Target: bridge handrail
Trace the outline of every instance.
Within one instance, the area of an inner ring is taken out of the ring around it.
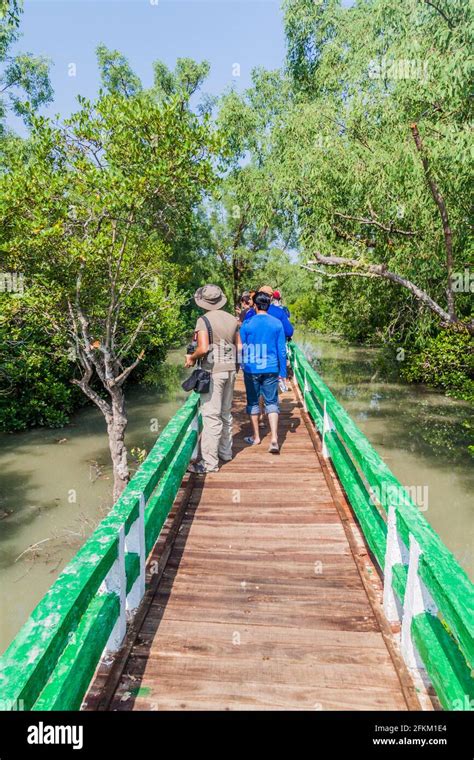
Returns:
[[[0,659],[0,707],[12,709],[78,709],[103,652],[117,650],[125,634],[127,617],[132,616],[143,596],[145,560],[156,542],[197,442],[200,423],[197,395],[193,393],[172,419],[116,504],[56,580]],[[307,410],[322,435],[324,456],[330,456],[371,549],[384,575],[384,609],[389,620],[402,622],[402,651],[409,665],[425,666],[445,709],[472,709],[474,694],[472,674],[474,589],[465,573],[439,539],[395,477],[321,379],[294,342],[290,346],[290,359]]]
[[[323,454],[331,459],[372,552],[384,576],[384,611],[390,622],[401,622],[401,642],[402,652],[409,666],[427,669],[444,709],[474,709],[474,587],[461,567],[423,516],[406,491],[308,361],[302,349],[292,341],[289,345],[290,361],[306,410],[313,420],[322,437]]]
[[[198,395],[193,393],[166,426],[145,460],[110,511],[65,568],[38,604],[0,659],[0,709],[60,709],[64,710],[79,709],[101,655],[118,649],[125,635],[127,620],[133,616],[145,591],[145,562],[158,537],[197,444],[200,424]]]

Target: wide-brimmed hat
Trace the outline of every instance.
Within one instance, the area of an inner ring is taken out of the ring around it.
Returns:
[[[264,285],[259,288],[259,292],[262,292],[267,294],[268,295],[273,296],[274,290],[271,286],[267,285]]]
[[[219,309],[226,304],[227,300],[220,287],[212,284],[206,284],[205,286],[198,288],[194,295],[194,300],[198,306],[206,310],[214,310]]]

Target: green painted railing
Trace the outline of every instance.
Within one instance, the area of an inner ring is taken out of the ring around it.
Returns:
[[[389,621],[401,621],[401,649],[408,666],[426,670],[443,707],[448,710],[474,710],[474,587],[463,570],[425,519],[410,497],[307,360],[302,350],[294,343],[289,343],[291,365],[306,408],[322,437],[323,454],[331,460],[372,552],[384,575],[384,610]]]
[[[155,544],[179,488],[187,466],[196,449],[200,426],[197,395],[193,393],[165,428],[144,463],[136,473],[116,504],[54,583],[0,659],[0,709],[53,710],[78,710],[102,655],[118,650],[126,632],[127,621],[133,616],[145,592],[145,561]],[[290,344],[290,360],[307,410],[323,438],[323,455],[330,457],[370,547],[384,575],[384,608],[389,621],[401,620],[401,649],[409,666],[425,668],[445,709],[474,709],[474,589],[467,576],[437,536],[403,488],[312,367],[297,344]]]
[[[0,709],[51,710],[78,710],[101,657],[104,653],[117,651],[123,641],[127,624],[139,605],[145,591],[145,562],[156,542],[181,483],[184,474],[197,445],[200,424],[198,408],[199,398],[194,392],[164,429],[150,453],[112,509],[56,580],[0,659]]]

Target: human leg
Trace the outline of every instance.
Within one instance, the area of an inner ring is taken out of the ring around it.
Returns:
[[[233,442],[232,427],[233,420],[232,415],[232,407],[235,379],[236,374],[234,370],[227,373],[228,376],[225,381],[223,389],[221,413],[222,421],[222,430],[218,450],[219,457],[226,462],[232,460],[232,440]]]
[[[252,428],[252,436],[245,438],[247,443],[260,444],[259,423],[258,424],[260,408],[259,404],[260,390],[260,375],[244,373],[244,380],[246,389],[247,401],[246,411],[249,415]]]
[[[215,373],[211,376],[211,380],[209,392],[201,395],[201,403],[200,407],[203,427],[201,438],[201,453],[202,463],[206,471],[214,471],[218,470],[218,450],[223,426],[222,417],[222,404],[223,392],[227,373]]]
[[[270,450],[275,454],[278,449],[278,430],[279,412],[278,389],[278,377],[277,373],[269,373],[264,375],[261,387],[265,403],[265,410],[268,416],[270,426],[271,436]]]

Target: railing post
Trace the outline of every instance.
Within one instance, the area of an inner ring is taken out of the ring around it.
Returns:
[[[305,412],[309,412],[308,411],[306,400],[306,394],[309,390],[309,385],[307,381],[307,373],[305,368],[304,373],[304,384],[302,393],[303,399],[303,407]]]
[[[438,610],[427,588],[420,578],[418,573],[420,557],[422,553],[419,545],[415,538],[410,534],[408,574],[403,609],[403,614],[401,636],[401,649],[403,657],[408,666],[413,668],[424,669],[424,665],[414,645],[411,633],[412,620],[417,615],[426,612],[436,615]]]
[[[394,505],[390,505],[388,512],[386,550],[385,554],[384,571],[383,605],[386,618],[391,622],[399,622],[402,618],[402,606],[397,597],[393,588],[393,566],[397,564],[407,564],[408,560],[408,551],[400,537],[397,530],[396,509]]]
[[[142,491],[139,495],[139,512],[137,520],[132,524],[128,533],[125,538],[125,552],[130,552],[135,553],[139,556],[140,566],[139,576],[135,581],[127,597],[126,604],[127,611],[131,613],[137,609],[145,593],[146,552],[145,533],[145,498]]]
[[[196,444],[191,455],[191,460],[195,460],[198,456],[199,446],[199,412],[197,407],[196,413],[191,422],[191,430],[195,430],[197,433],[197,437]]]
[[[116,559],[100,587],[100,591],[104,593],[108,593],[112,592],[118,594],[120,605],[120,610],[118,618],[107,642],[105,649],[110,652],[116,652],[120,647],[126,634],[126,579],[125,556],[125,528],[122,524],[118,533],[118,554]]]
[[[297,358],[295,354],[293,360],[293,380],[297,388],[298,387],[299,387],[298,381],[296,373],[298,368]]]
[[[325,459],[329,458],[329,453],[326,444],[325,438],[327,433],[335,429],[332,421],[330,417],[327,412],[326,403],[326,399],[324,399],[323,429],[322,434],[322,453]]]

